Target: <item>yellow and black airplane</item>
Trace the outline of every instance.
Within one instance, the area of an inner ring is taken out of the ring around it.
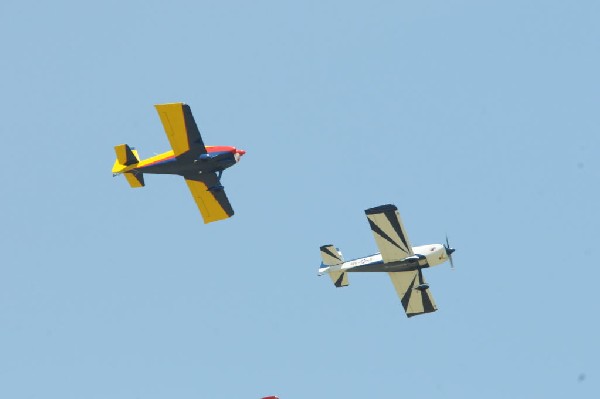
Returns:
[[[167,136],[173,150],[140,161],[137,151],[126,144],[122,144],[115,146],[117,158],[112,170],[113,176],[124,174],[131,187],[135,188],[144,186],[144,174],[173,174],[183,176],[201,213],[205,223],[209,223],[231,217],[234,213],[220,181],[223,171],[239,162],[245,151],[229,146],[205,146],[190,109],[188,105],[181,103],[171,103],[155,105]]]

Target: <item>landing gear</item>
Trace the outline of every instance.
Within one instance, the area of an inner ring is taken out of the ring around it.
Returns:
[[[416,287],[415,288],[415,289],[420,291],[422,292],[428,289],[429,287],[429,285],[425,283],[423,284],[421,284]]]
[[[208,187],[208,191],[215,192],[222,191],[224,188],[225,187],[219,184],[214,186],[213,186],[209,188]]]
[[[208,188],[208,191],[214,192],[221,191],[225,188],[224,187],[221,183],[221,179],[223,172],[223,170],[220,170],[216,172],[218,182],[217,180],[217,183],[215,185]]]

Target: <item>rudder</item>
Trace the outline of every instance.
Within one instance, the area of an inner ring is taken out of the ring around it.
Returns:
[[[139,158],[137,156],[136,152],[130,148],[127,144],[121,144],[114,147],[116,152],[117,160],[121,165],[128,166],[135,164],[139,162]]]

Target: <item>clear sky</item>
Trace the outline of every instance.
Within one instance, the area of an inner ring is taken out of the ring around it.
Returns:
[[[600,149],[600,3],[596,1],[208,1],[1,1],[0,8],[1,211],[0,222],[0,399],[255,398],[274,393],[285,399],[326,398],[593,398],[600,392],[599,241]],[[223,182],[237,215],[226,221],[204,225],[183,179],[173,176],[146,176],[146,188],[131,190],[123,178],[111,177],[115,144],[129,143],[145,157],[170,149],[153,104],[182,101],[190,105],[207,145],[233,145],[248,151],[240,164],[225,172]],[[454,272],[446,265],[424,271],[439,311],[407,320],[389,278],[383,274],[350,275],[350,287],[336,290],[327,277],[317,277],[320,244],[337,244],[347,259],[377,252],[363,210],[388,202],[398,206],[413,245],[442,242],[447,232],[456,251]]]

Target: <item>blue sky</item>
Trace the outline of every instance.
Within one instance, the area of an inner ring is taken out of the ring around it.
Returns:
[[[283,399],[392,397],[469,398],[594,397],[600,390],[598,295],[598,246],[600,51],[599,3],[592,1],[374,1],[234,2],[182,1],[28,2],[7,0],[0,3],[0,100],[3,152],[0,176],[3,183],[0,252],[0,398],[255,398],[274,393]],[[145,189],[131,190],[122,178],[112,178],[113,146],[124,142],[137,147],[144,158],[170,149],[153,104],[180,101],[190,104],[206,144],[236,146],[248,151],[241,163],[225,173],[223,181],[237,215],[226,221],[204,226],[184,182],[175,176],[147,176]],[[445,265],[425,272],[440,311],[408,320],[387,276],[380,274],[351,275],[348,288],[335,289],[327,277],[317,277],[320,244],[335,243],[349,259],[377,251],[362,210],[388,202],[397,205],[414,245],[443,241],[447,232],[456,251],[454,273]]]

